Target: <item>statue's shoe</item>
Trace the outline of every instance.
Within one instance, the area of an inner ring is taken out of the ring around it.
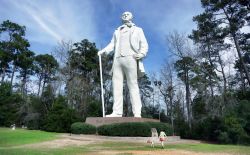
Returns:
[[[113,113],[109,115],[106,115],[106,117],[122,117],[122,115],[120,114],[115,114]]]
[[[141,115],[139,115],[135,114],[134,117],[141,118]]]

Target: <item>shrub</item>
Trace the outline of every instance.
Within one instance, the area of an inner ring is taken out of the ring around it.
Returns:
[[[201,122],[200,126],[201,125],[203,129],[203,130],[201,134],[200,133],[200,138],[203,139],[211,141],[217,141],[219,136],[220,132],[225,130],[225,126],[223,120],[221,118],[215,117],[213,118],[209,117],[205,119]]]
[[[156,128],[158,132],[163,131],[168,135],[170,135],[172,134],[172,130],[168,124],[155,122],[131,122],[129,123],[117,123],[113,124],[105,125],[98,127],[98,134],[102,135],[113,136],[130,136],[147,137],[151,136],[151,128]]]
[[[20,94],[16,93],[13,93],[11,90],[11,84],[9,83],[5,83],[5,82],[0,85],[0,126],[2,126],[9,127],[10,125],[16,123],[14,124],[19,125],[19,116],[18,112],[20,111],[21,104],[22,106],[24,102]]]
[[[150,128],[156,128],[158,133],[162,131],[164,131],[165,132],[167,136],[173,135],[173,131],[172,127],[168,124],[167,123],[153,122],[147,122],[150,126]]]
[[[247,133],[249,136],[250,134],[250,101],[248,100],[241,100],[238,105],[237,110],[237,117],[240,118],[240,122],[244,129]]]
[[[87,107],[87,117],[101,117],[102,115],[102,108],[100,103],[93,98],[89,98],[87,102],[89,103]]]
[[[26,125],[28,129],[33,130],[38,130],[40,126],[41,121],[40,116],[40,114],[38,113],[29,113],[25,118],[24,120],[25,124]]]
[[[73,123],[71,126],[71,133],[76,134],[95,134],[96,132],[96,127],[92,125],[80,122],[75,122],[77,123]]]
[[[231,139],[229,137],[227,132],[220,132],[218,137],[218,141],[221,143],[222,143],[226,144],[231,143]]]
[[[180,125],[179,126],[179,134],[182,139],[188,139],[193,138],[192,135],[193,135],[192,132],[191,132],[189,127],[187,123],[185,122],[184,122]]]
[[[70,109],[67,104],[65,98],[61,96],[59,96],[56,100],[52,108],[48,113],[48,114],[43,121],[42,129],[46,131],[55,132],[70,132],[71,125],[72,123],[80,120],[77,115],[74,109]]]
[[[143,136],[141,137],[149,136],[151,134],[150,131],[150,127],[149,125],[144,123],[139,122],[137,123],[119,123],[107,125],[104,125],[98,128],[98,133],[102,135],[115,136]]]
[[[250,136],[246,135],[248,134],[244,134],[239,137],[238,144],[249,145],[250,145]]]
[[[230,117],[226,117],[224,121],[225,121],[226,129],[227,129],[227,133],[233,144],[234,143],[240,143],[240,139],[241,137],[245,137],[246,133],[240,123],[238,118],[231,116]]]

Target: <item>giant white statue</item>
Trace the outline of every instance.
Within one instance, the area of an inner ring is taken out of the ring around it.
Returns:
[[[114,52],[114,57],[112,69],[113,98],[114,100],[113,107],[113,111],[110,115],[106,115],[106,117],[122,117],[123,113],[123,81],[126,77],[128,88],[129,88],[130,98],[132,106],[132,111],[135,117],[141,117],[141,109],[142,105],[139,90],[137,78],[145,73],[144,67],[142,63],[142,58],[144,58],[148,51],[148,45],[142,29],[142,28],[136,26],[132,21],[133,17],[132,13],[128,12],[124,12],[121,17],[123,25],[119,26],[115,31],[112,38],[111,42],[104,48],[98,52],[99,57],[102,53],[109,54]]]

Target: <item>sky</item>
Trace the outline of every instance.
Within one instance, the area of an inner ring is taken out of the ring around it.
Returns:
[[[26,26],[26,37],[29,41],[31,45],[30,49],[37,54],[51,53],[61,40],[71,40],[74,42],[79,42],[84,39],[87,39],[92,42],[95,42],[98,49],[105,47],[110,42],[114,30],[121,25],[121,14],[126,11],[129,11],[133,13],[134,18],[133,22],[138,26],[142,28],[144,32],[149,45],[149,50],[147,56],[144,60],[144,63],[147,73],[154,72],[158,72],[161,68],[163,63],[169,59],[170,55],[167,49],[166,40],[166,35],[174,31],[176,31],[187,34],[190,34],[192,30],[196,28],[196,24],[192,20],[193,16],[200,14],[203,10],[201,7],[200,0],[0,0],[0,23],[7,20]]]

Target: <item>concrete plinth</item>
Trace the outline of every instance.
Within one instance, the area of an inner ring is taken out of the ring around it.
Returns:
[[[160,121],[155,119],[145,118],[129,117],[87,117],[86,121],[84,122],[92,125],[93,125],[97,127],[103,125],[116,123],[133,122],[160,122]]]

